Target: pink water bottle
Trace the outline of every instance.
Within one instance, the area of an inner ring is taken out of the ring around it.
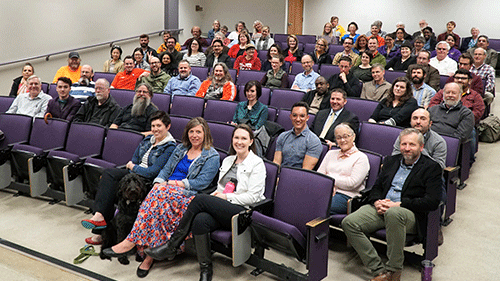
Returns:
[[[226,184],[223,192],[224,194],[229,193],[234,193],[234,192],[236,188],[237,183],[237,179],[231,178]]]

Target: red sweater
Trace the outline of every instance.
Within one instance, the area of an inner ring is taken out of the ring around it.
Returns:
[[[259,58],[257,57],[253,57],[249,60],[246,59],[246,55],[240,55],[236,60],[234,64],[233,68],[237,70],[238,74],[240,70],[255,70],[259,71],[261,68],[261,62]]]
[[[477,125],[484,113],[485,105],[482,97],[476,91],[469,89],[469,92],[464,95],[462,95],[461,100],[462,104],[473,112],[476,126]],[[440,90],[432,97],[429,104],[429,108],[435,105],[440,104],[443,100],[443,90]]]

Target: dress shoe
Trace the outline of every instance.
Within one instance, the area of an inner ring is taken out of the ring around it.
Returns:
[[[401,273],[401,271],[391,272],[393,271],[388,271],[384,273],[383,273],[372,279],[370,280],[373,281],[400,281]]]
[[[140,268],[140,266],[143,264],[141,263],[137,269],[136,273],[139,278],[143,278],[147,276],[150,270],[153,266],[154,262],[150,265],[149,269],[145,270]]]
[[[85,241],[87,244],[96,245],[101,245],[103,243],[101,239],[101,241],[96,241],[92,240],[92,237],[89,237],[85,239]]]
[[[130,255],[135,254],[136,251],[136,247],[134,246],[133,248],[126,252],[121,253],[117,253],[113,251],[111,247],[109,248],[103,249],[102,252],[105,255],[109,257],[119,257],[126,256]]]
[[[106,228],[107,224],[105,220],[99,221],[95,221],[90,219],[86,219],[81,221],[82,226],[87,229],[102,229]]]

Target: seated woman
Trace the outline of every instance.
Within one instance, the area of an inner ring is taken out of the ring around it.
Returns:
[[[403,43],[405,44],[401,45],[400,51],[401,55],[399,58],[399,56],[395,57],[388,62],[387,63],[385,67],[386,70],[403,71],[407,72],[405,71],[408,69],[409,65],[417,63],[416,62],[416,57],[412,57],[411,54],[411,45],[408,43]]]
[[[261,82],[262,86],[270,88],[288,88],[288,76],[286,72],[282,68],[284,61],[284,57],[280,54],[274,56],[271,60],[272,69],[267,71],[266,75],[262,78]]]
[[[135,67],[136,68],[144,69],[145,70],[150,71],[150,66],[146,60],[144,60],[144,56],[140,47],[139,47],[135,49],[134,50],[132,55],[134,59]]]
[[[211,46],[212,50],[207,56],[206,61],[204,66],[210,68],[214,67],[216,63],[223,63],[227,65],[228,67],[230,64],[230,58],[227,53],[225,53],[223,48],[224,48],[222,41],[218,39],[216,39],[212,41],[212,45]]]
[[[82,225],[97,235],[84,239],[87,244],[98,245],[102,243],[101,231],[110,222],[114,215],[115,211],[115,204],[118,200],[117,195],[120,180],[126,175],[130,173],[135,173],[141,177],[145,183],[151,184],[153,180],[158,174],[169,158],[176,145],[175,140],[169,132],[171,121],[167,113],[163,111],[156,111],[151,118],[151,129],[153,134],[145,137],[136,149],[132,158],[126,165],[126,169],[111,168],[104,171],[99,182],[93,208],[95,212],[91,219],[82,220]]]
[[[228,55],[232,58],[236,58],[244,54],[247,45],[252,43],[248,34],[246,31],[242,31],[238,37],[238,44],[233,45],[230,49],[229,48]]]
[[[214,20],[212,27],[213,27],[212,29],[208,31],[208,36],[206,36],[210,39],[214,39],[215,35],[215,33],[219,32],[221,26],[219,21],[218,20]]]
[[[72,82],[70,78],[64,77],[59,77],[56,86],[56,90],[59,96],[50,100],[49,100],[45,114],[46,118],[58,118],[67,120],[71,121],[78,111],[82,103],[77,99],[70,95],[71,88]]]
[[[29,93],[27,79],[32,75],[34,74],[34,70],[33,66],[29,63],[25,63],[22,69],[22,75],[14,79],[13,82],[9,96],[12,97],[17,97],[17,95],[24,93]]]
[[[355,44],[354,45],[353,51],[358,54],[367,50],[367,46],[368,40],[366,36],[367,35],[361,34],[357,39]]]
[[[400,56],[399,47],[395,46],[394,44],[394,40],[393,35],[389,34],[388,33],[385,37],[385,45],[378,48],[377,51],[386,58],[386,62],[388,62],[393,58],[397,56]]]
[[[317,64],[320,66],[323,64],[332,64],[332,57],[328,54],[328,50],[329,46],[327,41],[325,39],[321,38],[319,39],[318,39],[315,46],[315,50],[314,52],[310,54],[315,64]]]
[[[261,62],[257,55],[256,56],[257,53],[254,45],[250,44],[249,43],[246,47],[245,51],[243,54],[236,58],[235,63],[234,61],[233,69],[236,69],[238,74],[240,70],[257,70],[257,71],[261,70]]]
[[[117,73],[123,71],[124,69],[124,64],[122,60],[121,61],[122,50],[120,46],[114,45],[113,45],[110,52],[111,56],[111,59],[104,62],[104,67],[103,72]]]
[[[300,63],[303,54],[302,50],[299,49],[299,42],[296,36],[294,35],[289,35],[287,39],[287,46],[288,46],[283,52],[283,56],[285,57],[285,61],[291,62],[295,61],[299,61]]]
[[[386,98],[382,99],[376,108],[368,121],[374,123],[379,123],[393,126],[410,127],[411,114],[418,108],[418,104],[413,95],[412,87],[410,81],[405,77],[398,77],[393,83]]]
[[[448,53],[448,57],[449,57],[458,62],[460,55],[461,57],[461,53],[458,49],[458,47],[455,41],[455,36],[451,34],[447,34],[445,38],[446,42],[449,44],[450,48],[449,52]],[[431,52],[431,58],[435,57],[437,53],[435,49],[434,51]]]
[[[258,51],[263,50],[268,50],[275,42],[273,38],[271,38],[270,33],[270,27],[268,26],[264,26],[262,29],[262,34],[260,37],[255,40],[256,48]]]
[[[405,31],[404,28],[397,28],[397,29],[395,33],[396,36],[394,44],[397,47],[401,47],[402,44],[406,43],[410,43],[410,41],[408,39],[407,41],[408,35]]]
[[[370,169],[368,158],[365,154],[357,149],[354,142],[356,135],[348,123],[341,123],[335,127],[335,134],[336,144],[340,149],[329,150],[317,171],[335,179],[334,194],[331,204],[330,211],[330,215],[341,214],[347,214],[347,203],[349,199],[360,195],[360,191],[364,189],[366,178]]]
[[[213,68],[212,75],[207,78],[201,85],[199,89],[196,94],[197,97],[201,97],[205,99],[228,100],[233,101],[236,96],[236,88],[233,82],[228,68],[224,62],[215,63],[215,67]]]
[[[182,143],[177,146],[158,176],[154,181],[154,185],[142,204],[132,230],[126,239],[113,247],[102,250],[103,254],[112,257],[117,257],[129,255],[135,251],[136,245],[140,249],[147,247],[156,247],[163,244],[170,238],[177,227],[189,204],[195,195],[207,188],[216,175],[220,165],[219,154],[213,147],[213,140],[207,122],[201,117],[197,117],[190,120],[186,126],[182,139]],[[153,257],[147,256],[137,269],[137,275],[144,278],[153,264]]]
[[[200,67],[204,67],[205,65],[206,57],[204,53],[203,53],[201,49],[201,45],[199,40],[195,38],[194,37],[188,47],[188,51],[185,55],[184,53],[183,59],[188,61],[191,67],[195,66]]]
[[[174,60],[171,53],[166,52],[162,52],[159,57],[162,65],[161,64],[161,69],[166,73],[172,77],[177,76],[178,74],[178,66],[177,68],[174,62],[173,63]]]
[[[255,154],[254,134],[247,125],[242,124],[237,126],[233,132],[230,151],[230,155],[224,159],[220,171],[217,190],[211,194],[199,194],[192,200],[174,233],[166,244],[158,247],[144,250],[147,254],[158,260],[173,259],[177,253],[178,249],[191,231],[193,235],[199,264],[201,269],[200,280],[208,281],[212,280],[213,269],[211,256],[210,233],[218,229],[231,230],[231,217],[245,210],[251,205],[259,202],[265,199],[264,194],[265,186],[266,170],[263,160]]]
[[[216,33],[215,34],[214,40],[221,40],[223,43],[224,48],[224,52],[226,53],[230,50],[229,49],[227,46],[231,43],[231,40],[227,38],[226,38],[225,34],[221,31]]]
[[[371,72],[371,64],[370,64],[373,58],[373,54],[370,50],[366,50],[366,51],[361,53],[361,64],[352,68],[351,71],[357,78],[363,82],[366,82],[374,80],[373,79]]]
[[[424,37],[420,36],[418,36],[418,37],[414,39],[412,52],[411,53],[412,56],[417,57],[419,52],[424,49],[425,40]]]
[[[262,96],[262,87],[260,83],[256,80],[252,80],[247,82],[244,89],[247,101],[243,101],[238,103],[232,122],[233,125],[243,124],[247,124],[254,130],[258,130],[264,125],[268,118],[268,109],[267,105],[262,104],[258,99]]]
[[[358,30],[358,26],[356,22],[350,22],[348,26],[348,31],[349,33],[344,34],[341,39],[340,43],[344,44],[343,43],[344,39],[348,37],[352,38],[353,39],[353,43],[356,43],[357,40],[360,35],[355,32]]]
[[[272,69],[271,61],[273,56],[282,55],[282,51],[281,47],[277,44],[274,44],[269,47],[266,57],[268,58],[263,63],[262,61],[261,71],[266,71],[266,72]],[[286,64],[283,64],[281,68],[286,72],[288,72],[288,69],[286,69]]]
[[[262,22],[260,20],[256,20],[255,22],[254,20],[253,28],[254,28],[252,36],[252,40],[255,40],[261,37],[262,36],[263,26]]]
[[[338,39],[335,35],[335,33],[333,30],[333,26],[330,22],[326,22],[328,23],[325,23],[322,35],[318,36],[318,39],[323,39],[328,43],[326,44],[327,46],[330,44],[338,44]]]

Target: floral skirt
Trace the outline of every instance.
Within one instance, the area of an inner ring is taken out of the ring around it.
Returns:
[[[183,188],[175,186],[163,185],[158,185],[151,190],[141,205],[132,230],[126,239],[136,244],[139,248],[148,247],[156,247],[161,245],[168,241],[178,225],[183,215],[194,196],[187,197],[183,193]]]

